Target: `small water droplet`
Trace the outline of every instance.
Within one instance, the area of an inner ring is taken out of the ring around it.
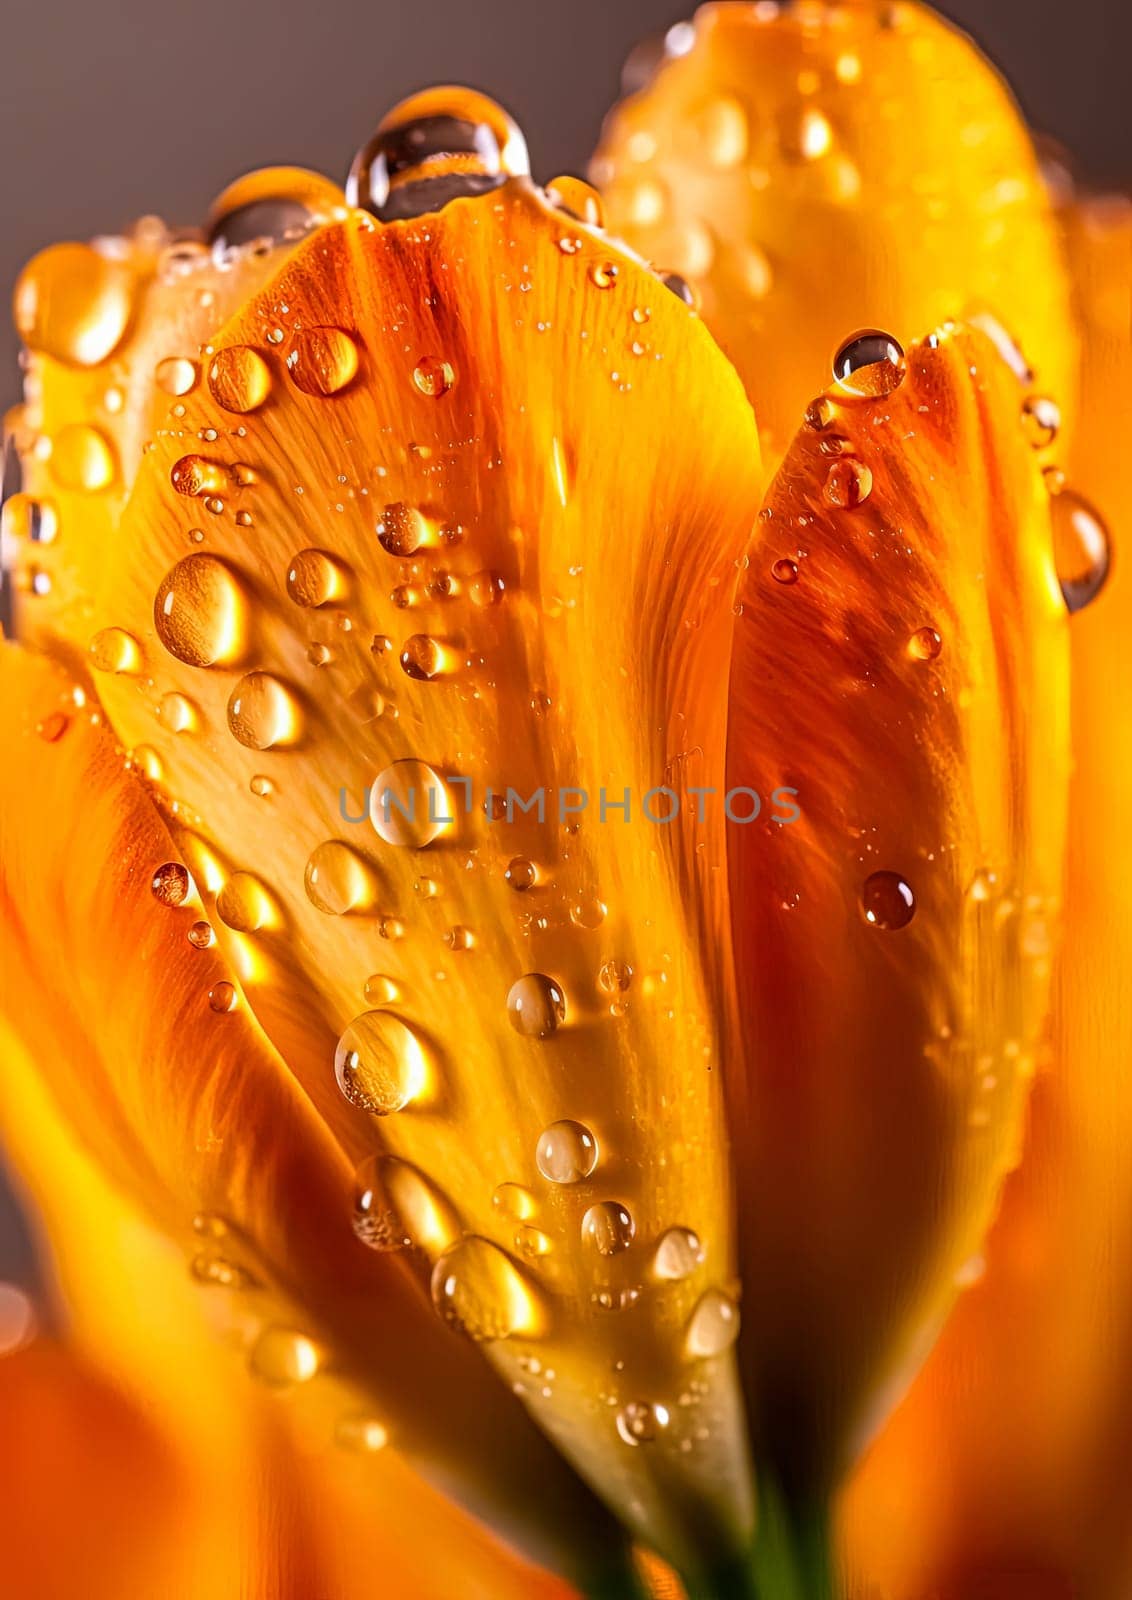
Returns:
[[[820,396],[814,400],[807,406],[804,416],[805,425],[814,431],[822,431],[830,426],[835,416],[835,411],[832,403],[826,396]]]
[[[448,393],[453,387],[455,380],[455,371],[451,364],[447,361],[435,356],[424,356],[416,363],[412,374],[414,385],[420,393],[430,398],[438,398]]]
[[[100,630],[91,640],[89,651],[93,668],[100,672],[129,675],[138,673],[141,661],[141,653],[137,640],[122,628],[110,627]]]
[[[197,725],[198,717],[195,705],[185,696],[173,690],[162,696],[158,709],[158,719],[165,728],[174,733],[183,733],[192,731]]]
[[[432,527],[420,511],[401,502],[386,505],[376,526],[376,532],[379,544],[388,553],[399,558],[405,558],[415,554],[421,547],[434,543]]]
[[[674,272],[663,272],[660,276],[664,286],[692,311],[698,311],[700,303],[699,296],[695,288],[686,278]]]
[[[799,575],[799,568],[797,562],[788,558],[782,558],[774,562],[771,568],[771,575],[776,582],[787,585],[797,582]]]
[[[362,1413],[346,1415],[337,1422],[334,1433],[335,1443],[342,1449],[363,1454],[372,1454],[384,1449],[389,1439],[388,1431],[384,1424],[375,1417]]]
[[[688,1355],[693,1358],[709,1358],[721,1354],[735,1342],[739,1332],[740,1321],[738,1308],[733,1300],[721,1290],[712,1287],[702,1295],[693,1311],[686,1330],[685,1347]]]
[[[615,994],[628,990],[632,983],[633,969],[629,964],[619,960],[612,959],[603,963],[598,973],[599,985],[608,993]]]
[[[413,217],[439,210],[454,199],[490,192],[512,176],[529,176],[529,160],[521,131],[501,107],[486,96],[463,88],[443,87],[423,92],[401,102],[382,120],[374,137],[359,151],[352,166],[346,188],[349,204],[366,208],[383,221]]]
[[[308,860],[305,872],[305,887],[308,898],[317,909],[328,915],[342,915],[369,909],[374,903],[377,886],[373,872],[364,858],[346,844],[336,840],[328,840],[316,847]]]
[[[536,1213],[536,1201],[530,1191],[520,1184],[512,1182],[504,1182],[497,1186],[492,1195],[493,1206],[504,1215],[514,1220],[522,1222],[530,1221]]]
[[[70,719],[65,713],[57,711],[51,713],[37,724],[37,733],[45,742],[55,743],[63,736],[70,724]]]
[[[1056,439],[1061,423],[1060,410],[1053,400],[1045,396],[1031,395],[1023,403],[1021,416],[1024,433],[1032,449],[1039,450],[1046,448]]]
[[[546,186],[547,199],[555,206],[586,226],[600,228],[604,227],[604,206],[598,191],[581,179],[571,176],[561,176]]]
[[[359,364],[358,345],[349,334],[335,327],[314,327],[297,330],[293,336],[286,360],[287,371],[295,385],[306,394],[316,397],[330,397],[344,389],[355,377]]]
[[[669,1423],[669,1413],[665,1407],[642,1401],[633,1401],[622,1407],[617,1413],[616,1424],[619,1435],[626,1444],[636,1446],[653,1442]]]
[[[420,1095],[427,1081],[427,1064],[422,1044],[415,1032],[397,1016],[388,1011],[371,1011],[356,1017],[340,1038],[335,1055],[335,1075],[343,1095],[354,1106],[375,1116],[385,1116],[400,1111]]]
[[[671,1227],[663,1233],[657,1243],[653,1264],[656,1275],[665,1281],[683,1281],[705,1260],[705,1251],[698,1236],[693,1230],[683,1227]]]
[[[198,381],[198,369],[194,361],[181,357],[169,357],[158,362],[155,371],[155,380],[159,388],[171,396],[184,396],[192,391]]]
[[[4,535],[15,540],[24,540],[30,543],[46,544],[54,541],[58,532],[57,514],[52,503],[21,492],[8,495],[3,504],[2,523]]]
[[[538,1170],[547,1181],[559,1185],[567,1185],[585,1181],[596,1168],[599,1156],[597,1141],[591,1130],[579,1121],[565,1119],[550,1124],[542,1133],[537,1142],[535,1156]]]
[[[618,264],[610,261],[594,263],[589,270],[590,281],[599,289],[606,290],[615,287],[618,280],[619,272]]]
[[[635,1223],[628,1208],[619,1202],[606,1200],[594,1204],[584,1213],[581,1230],[583,1239],[602,1256],[609,1257],[629,1249],[635,1235]]]
[[[937,659],[942,649],[942,637],[933,627],[925,626],[913,633],[908,642],[908,653],[914,659],[923,661]]]
[[[252,777],[249,784],[250,792],[257,797],[262,798],[269,797],[274,791],[274,785],[270,779],[264,775],[257,774]]]
[[[575,926],[591,931],[601,925],[607,913],[607,908],[604,902],[597,898],[588,896],[575,901],[570,908],[570,919]]]
[[[194,1279],[205,1286],[237,1290],[243,1290],[255,1286],[255,1280],[244,1268],[222,1256],[212,1253],[200,1253],[193,1258],[190,1264],[190,1270]]]
[[[215,936],[210,924],[206,921],[200,920],[191,925],[187,933],[189,941],[195,949],[202,950],[210,948],[215,943]]]
[[[227,718],[229,729],[238,742],[247,748],[259,750],[289,746],[297,742],[301,729],[301,711],[290,689],[270,673],[258,671],[245,675],[237,684],[228,701]]]
[[[453,654],[440,641],[425,634],[416,634],[405,640],[399,658],[401,667],[407,676],[416,681],[433,681],[453,669]]]
[[[189,454],[176,461],[170,471],[170,481],[178,494],[188,497],[207,498],[215,496],[218,491],[226,487],[228,479],[225,469],[217,462],[196,454]]]
[[[526,857],[516,857],[511,860],[504,874],[506,883],[517,892],[524,893],[537,885],[538,879],[538,871],[534,863]]]
[[[220,981],[208,990],[208,1002],[211,1009],[217,1013],[227,1013],[232,1011],[236,1008],[238,997],[234,985],[227,981]]]
[[[317,1374],[321,1364],[320,1353],[317,1346],[306,1336],[294,1330],[278,1326],[269,1326],[260,1333],[250,1351],[249,1364],[252,1374],[273,1388],[288,1388],[308,1382]]]
[[[269,396],[272,385],[271,371],[263,357],[252,347],[244,345],[222,347],[214,356],[208,371],[208,387],[213,399],[226,411],[236,414],[247,414],[259,408]]]
[[[512,1027],[526,1037],[545,1039],[551,1037],[565,1020],[566,1006],[564,994],[554,979],[540,973],[527,973],[512,984],[507,997],[507,1011]]]
[[[871,493],[873,485],[873,475],[869,467],[853,457],[843,456],[833,462],[828,471],[825,486],[825,497],[833,505],[842,509],[854,509],[865,501]]]
[[[381,838],[391,845],[422,849],[453,830],[456,817],[455,802],[442,779],[430,765],[415,758],[407,758],[394,763],[379,774],[371,788],[369,808],[372,825]]]
[[[117,476],[117,463],[112,445],[98,429],[86,424],[74,423],[63,427],[54,437],[49,462],[51,473],[60,485],[74,491],[97,492],[110,486]]]
[[[1055,566],[1063,597],[1070,613],[1076,613],[1095,599],[1106,583],[1111,565],[1110,541],[1107,526],[1097,510],[1072,490],[1064,489],[1050,500]]]
[[[157,868],[151,882],[151,889],[155,899],[161,904],[170,907],[180,906],[190,894],[192,886],[190,874],[184,864],[168,861]]]
[[[861,895],[861,907],[865,920],[871,925],[883,930],[890,931],[901,929],[911,921],[915,911],[915,900],[912,888],[900,874],[892,871],[881,871],[872,874],[865,880]]]
[[[855,334],[840,347],[833,361],[833,374],[846,392],[855,396],[873,398],[886,396],[894,391],[904,379],[906,371],[903,348],[892,336],[879,330],[869,329]]]
[[[532,1336],[541,1330],[542,1315],[533,1291],[509,1256],[491,1241],[473,1234],[457,1242],[436,1261],[431,1280],[432,1299],[440,1316],[480,1343],[521,1335]]]

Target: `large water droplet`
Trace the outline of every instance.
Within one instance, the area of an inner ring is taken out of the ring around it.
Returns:
[[[877,330],[865,330],[856,334],[842,345],[834,358],[833,373],[845,391],[859,397],[882,397],[891,393],[903,380],[906,372],[903,348],[891,335]]]
[[[448,1321],[478,1342],[494,1341],[520,1335],[532,1336],[541,1331],[542,1314],[533,1290],[510,1257],[496,1245],[478,1235],[469,1235],[444,1252],[436,1262],[431,1279],[432,1297],[437,1310]]]
[[[288,594],[297,605],[308,608],[320,607],[340,599],[345,589],[344,576],[340,567],[328,553],[317,549],[304,549],[293,557],[286,580]]]
[[[739,1332],[740,1321],[738,1308],[733,1300],[721,1290],[713,1288],[704,1292],[693,1311],[686,1330],[685,1349],[691,1358],[706,1358],[716,1356],[728,1349],[735,1341]]]
[[[384,769],[375,780],[370,793],[369,811],[373,828],[385,842],[397,846],[421,849],[453,831],[456,818],[455,801],[441,778],[433,768],[423,761],[407,757]]]
[[[356,156],[345,189],[350,203],[370,210],[382,220],[412,217],[440,209],[454,199],[491,191],[512,176],[529,176],[530,167],[525,142],[516,124],[498,104],[480,93],[457,87],[437,87],[401,102],[382,120],[373,139]]]
[[[864,883],[861,894],[861,907],[865,920],[872,926],[889,931],[901,929],[911,921],[915,911],[915,900],[912,888],[899,873],[892,871],[879,871],[869,876]]]
[[[698,1236],[693,1230],[683,1227],[671,1227],[663,1233],[657,1243],[653,1264],[656,1275],[665,1281],[681,1281],[689,1276],[705,1259],[705,1251]]]
[[[343,390],[355,378],[359,363],[359,351],[355,340],[343,330],[333,327],[313,327],[299,330],[294,334],[286,359],[287,370],[294,384],[306,394],[317,397],[329,397]]]
[[[550,1182],[561,1185],[573,1184],[584,1180],[592,1174],[598,1162],[598,1145],[592,1131],[582,1123],[567,1118],[551,1124],[541,1133],[536,1146],[536,1164],[540,1173]]]
[[[343,1033],[335,1053],[335,1074],[342,1093],[353,1105],[375,1116],[386,1116],[401,1110],[421,1094],[427,1080],[427,1063],[421,1041],[409,1026],[392,1012],[371,1011],[356,1018]]]
[[[1050,504],[1053,533],[1055,567],[1065,603],[1071,613],[1078,611],[1095,599],[1107,580],[1111,563],[1109,534],[1105,523],[1095,508],[1072,490],[1064,489],[1052,497]]]
[[[435,543],[432,526],[420,511],[401,502],[386,505],[376,526],[376,532],[379,544],[388,553],[399,558],[409,557],[425,546]]]
[[[344,197],[341,190],[320,174],[293,167],[276,167],[257,170],[242,177],[229,185],[215,201],[209,213],[207,236],[209,245],[222,252],[254,245],[272,245],[306,230],[316,217],[328,217],[343,204]]]
[[[619,1202],[608,1200],[596,1203],[586,1211],[582,1220],[582,1238],[602,1256],[613,1256],[629,1248],[635,1235],[635,1223],[628,1208]]]
[[[17,283],[13,300],[16,325],[20,335],[30,349],[72,366],[92,367],[106,360],[122,341],[133,312],[135,285],[133,273],[125,263],[111,259],[84,244],[62,243],[45,249],[26,266]]]
[[[215,556],[195,553],[178,562],[166,575],[158,590],[154,607],[154,621],[159,640],[173,656],[187,664],[200,667],[233,663],[243,651],[247,612],[243,590],[229,568]]]
[[[266,402],[272,386],[271,372],[264,358],[252,347],[244,345],[226,346],[216,352],[208,371],[208,387],[213,398],[223,409],[236,414],[248,414]]]
[[[301,732],[301,711],[293,693],[278,679],[268,672],[256,671],[248,674],[238,682],[228,702],[227,717],[229,729],[238,742],[250,749],[261,750],[288,746],[297,742]]]
[[[825,486],[825,498],[834,506],[844,509],[854,509],[865,501],[871,493],[873,485],[873,476],[870,468],[855,458],[844,456],[833,462],[828,471]]]
[[[316,847],[309,858],[305,872],[305,887],[308,898],[317,909],[328,915],[341,915],[370,909],[374,902],[377,886],[373,872],[363,857],[347,845],[337,840],[328,840]]]
[[[364,1160],[355,1175],[354,1230],[358,1237],[371,1248],[380,1251],[391,1251],[416,1246],[434,1257],[450,1246],[461,1234],[459,1221],[447,1200],[414,1166],[391,1156],[379,1155]]]
[[[252,873],[238,871],[231,874],[220,889],[216,902],[217,913],[226,926],[237,932],[252,933],[273,925],[276,919],[275,907],[266,889]]]
[[[170,480],[177,493],[183,496],[202,498],[215,496],[228,485],[228,474],[220,463],[197,454],[189,454],[177,460],[170,471]]]
[[[507,1011],[512,1027],[521,1034],[528,1037],[544,1039],[553,1035],[566,1018],[566,1004],[563,991],[554,979],[540,973],[527,973],[512,984],[507,997]]]

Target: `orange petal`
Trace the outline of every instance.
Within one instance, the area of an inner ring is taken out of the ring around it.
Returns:
[[[709,783],[723,762],[725,680],[735,574],[759,501],[759,445],[741,386],[702,326],[634,259],[521,183],[419,220],[380,227],[360,212],[278,255],[270,279],[208,337],[210,362],[265,366],[271,385],[246,412],[232,414],[223,384],[200,382],[171,408],[141,368],[129,382],[150,397],[155,426],[86,612],[27,601],[21,621],[53,650],[77,655],[95,634],[99,695],[116,733],[152,778],[248,1001],[341,1151],[354,1161],[393,1155],[409,1231],[425,1251],[439,1308],[475,1336],[539,1422],[641,1536],[690,1573],[737,1556],[750,1537],[752,1513],[745,1435],[729,1343],[736,1326],[729,1182],[710,991],[716,950],[695,940],[696,888],[662,787]],[[417,819],[370,826],[363,801],[395,761],[415,762]],[[335,1083],[335,1044],[366,1014],[340,1053],[343,1078],[377,1060],[367,1107],[347,1103]],[[510,787],[521,800],[545,789],[547,811],[498,815]],[[458,825],[424,824],[429,781],[441,807],[458,806]],[[655,1250],[672,1229],[684,1252],[659,1271]],[[86,545],[79,511],[67,539]]]
[[[262,1372],[273,1353],[284,1376],[291,1356],[317,1358],[362,1386],[397,1446],[472,1505],[571,1570],[617,1562],[617,1532],[483,1367],[443,1332],[400,1263],[365,1250],[350,1230],[350,1165],[243,1003],[236,972],[217,950],[193,944],[203,911],[194,889],[179,904],[161,903],[152,886],[157,879],[168,902],[182,886],[161,867],[180,863],[177,849],[138,776],[126,770],[98,714],[76,703],[64,674],[12,645],[2,647],[5,839],[0,894],[9,935],[6,1010],[34,1066],[6,1062],[7,1126],[39,1129],[39,1100],[46,1093],[104,1168],[140,1196],[165,1230],[191,1255],[193,1274],[217,1293],[234,1285],[248,1361]],[[533,1460],[554,1488],[554,1513],[545,1518],[524,1492]],[[102,1299],[100,1251],[73,1246]],[[33,1141],[16,1153],[25,1169],[44,1158]],[[55,1245],[69,1249],[68,1212],[61,1211]],[[529,1512],[521,1529],[512,1519],[516,1503]],[[280,1325],[296,1337],[267,1336]],[[129,1319],[113,1306],[113,1326]]]
[[[839,342],[861,326],[887,329],[904,344],[945,319],[991,315],[1018,341],[1042,388],[1069,405],[1073,357],[1067,283],[1049,203],[1027,132],[1004,85],[964,35],[919,4],[834,5],[804,0],[784,6],[712,4],[670,35],[676,46],[644,89],[611,113],[592,171],[605,197],[610,226],[650,259],[690,281],[702,296],[703,315],[740,372],[754,403],[767,455],[780,456],[811,394],[824,384]]]
[[[853,1486],[845,1512],[846,1538],[863,1596],[879,1580],[897,1600],[958,1580],[1011,1600],[1028,1600],[1038,1589],[1010,1583],[1010,1573],[1045,1573],[1055,1593],[1125,1594],[1132,1576],[1128,1466],[1132,1438],[1125,1359],[1132,1325],[1132,1185],[1127,1154],[1132,1134],[1132,1102],[1127,1067],[1132,1055],[1132,1011],[1126,979],[1132,957],[1132,857],[1126,837],[1132,800],[1132,731],[1118,701],[1132,665],[1132,579],[1118,544],[1108,587],[1072,624],[1073,753],[1065,938],[1056,988],[1053,1070],[1040,1087],[1026,1163],[1014,1182],[986,1253],[986,1273],[957,1311],[934,1357]],[[1127,318],[1132,267],[1132,209],[1125,200],[1085,204],[1066,218],[1083,334],[1082,423],[1069,461],[1070,479],[1117,529],[1128,525],[1132,512],[1127,472],[1112,442],[1132,430],[1132,359]]]
[[[744,1282],[776,1286],[746,1327],[756,1433],[788,1496],[819,1499],[874,1429],[938,1329],[990,1217],[1002,1175],[1017,1160],[1021,1104],[1040,1046],[1060,882],[1067,754],[1067,614],[1054,569],[1048,494],[1019,420],[1023,390],[984,335],[953,327],[912,348],[900,386],[872,400],[837,389],[817,403],[770,490],[743,586],[733,662],[728,784],[766,795],[787,787],[777,813],[732,830],[728,843],[740,1025],[748,1066],[730,1082],[731,1131],[745,1152],[739,1174]],[[739,796],[733,810],[746,820],[754,803]],[[872,370],[880,390],[900,375]]]

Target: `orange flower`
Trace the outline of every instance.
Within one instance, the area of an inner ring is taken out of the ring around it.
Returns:
[[[603,230],[599,197],[576,179],[533,188],[517,128],[482,96],[439,89],[397,108],[355,163],[348,192],[293,168],[252,175],[218,200],[205,242],[144,225],[123,241],[47,250],[20,279],[15,315],[31,351],[26,404],[11,422],[25,483],[4,514],[15,548],[19,646],[6,647],[3,897],[15,964],[5,1114],[13,1156],[50,1224],[73,1320],[74,1405],[156,1406],[152,1518],[187,1493],[214,1531],[296,1505],[311,1428],[389,1450],[319,1478],[327,1497],[272,1568],[254,1549],[199,1580],[361,1592],[365,1580],[318,1545],[320,1515],[356,1521],[364,1492],[443,1529],[444,1555],[364,1544],[407,1593],[433,1594],[474,1562],[483,1594],[557,1592],[414,1478],[414,1468],[523,1552],[593,1597],[655,1592],[816,1600],[830,1585],[822,1526],[831,1494],[943,1323],[1018,1153],[1025,1092],[1040,1057],[1061,881],[1068,729],[1067,616],[1105,576],[1081,507],[1042,476],[1053,403],[1029,392],[1001,320],[1008,249],[1031,265],[1017,330],[1066,398],[1072,348],[1056,234],[1027,145],[995,81],[941,28],[802,6],[769,25],[745,8],[709,8],[650,91],[615,117],[601,161],[618,227],[679,226],[693,245],[709,166],[715,238],[668,260],[703,290],[660,277]],[[287,1426],[197,1339],[198,1299],[212,1303],[250,1371],[311,1409]],[[837,87],[862,80],[892,107],[919,97],[916,139],[900,145]],[[271,1485],[213,1508],[195,1468],[202,1451]],[[970,167],[946,176],[936,78],[962,96]],[[955,234],[933,273],[910,269],[894,238]],[[188,1253],[191,1272],[144,1274],[156,1233]],[[189,1381],[169,1398],[151,1357],[180,1341]],[[754,140],[745,94],[767,103],[781,172]],[[105,1286],[163,1303],[158,1319],[106,1309]],[[70,1204],[58,1171],[75,1157],[92,1189]],[[101,1237],[128,1226],[146,1243],[122,1260]],[[754,270],[798,238],[790,274]],[[762,188],[768,208],[756,227],[739,196]],[[764,483],[759,440],[782,468]]]

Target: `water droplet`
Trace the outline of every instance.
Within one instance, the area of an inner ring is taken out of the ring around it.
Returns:
[[[252,246],[271,246],[306,231],[317,217],[329,217],[345,200],[341,190],[320,174],[293,167],[275,167],[257,170],[236,180],[223,191],[210,209],[207,230],[208,243],[217,254]]]
[[[872,492],[873,476],[870,468],[855,458],[843,456],[830,465],[825,484],[825,497],[834,506],[844,509],[854,509],[866,500]]]
[[[1060,586],[1068,610],[1073,614],[1097,598],[1108,577],[1111,563],[1110,544],[1107,526],[1096,509],[1073,491],[1064,489],[1050,500],[1055,565]]]
[[[543,1039],[553,1036],[566,1017],[566,1004],[564,994],[555,980],[540,973],[528,973],[516,981],[511,987],[507,997],[507,1010],[512,1027],[523,1036]]]
[[[591,1130],[580,1122],[564,1119],[551,1124],[541,1133],[536,1146],[536,1164],[540,1173],[547,1181],[560,1185],[574,1184],[586,1180],[595,1170],[599,1156],[597,1141]]]
[[[663,285],[689,308],[694,311],[698,311],[700,302],[698,293],[691,283],[681,275],[674,272],[665,272],[660,274]]]
[[[431,681],[445,674],[452,666],[452,654],[437,640],[425,634],[416,634],[405,641],[399,658],[402,669],[408,677],[416,681]]]
[[[504,875],[509,886],[517,892],[524,893],[537,885],[538,879],[538,872],[534,863],[525,857],[516,857],[511,860]]]
[[[269,797],[274,791],[274,785],[270,779],[264,775],[258,774],[252,777],[249,783],[249,788],[252,794],[259,798]]]
[[[335,1443],[342,1449],[363,1454],[373,1454],[383,1449],[388,1442],[388,1432],[383,1423],[376,1418],[365,1414],[352,1414],[340,1419],[334,1428]]]
[[[386,505],[376,527],[378,542],[386,552],[399,558],[409,557],[422,547],[434,542],[432,528],[420,511],[401,502]]]
[[[51,473],[59,484],[74,491],[97,492],[106,488],[114,482],[117,474],[117,463],[112,445],[99,430],[86,424],[75,423],[64,426],[54,438],[49,462]]]
[[[384,841],[392,845],[421,849],[453,830],[456,818],[455,803],[444,782],[430,765],[414,758],[405,758],[384,769],[375,780],[370,793],[370,819],[375,830]]]
[[[310,1339],[294,1330],[278,1326],[269,1326],[262,1331],[252,1347],[249,1358],[250,1369],[257,1378],[272,1387],[287,1388],[308,1382],[316,1375],[321,1364],[319,1349]]]
[[[372,974],[365,982],[363,991],[365,998],[373,1008],[390,1005],[399,998],[399,987],[393,978],[383,974]]]
[[[628,990],[632,983],[633,969],[629,964],[619,960],[612,959],[603,963],[598,974],[599,984],[608,993],[619,993]]]
[[[444,87],[423,92],[400,103],[382,120],[374,137],[356,156],[346,185],[349,204],[364,207],[382,220],[413,217],[438,210],[454,199],[491,191],[513,176],[529,176],[529,159],[520,129],[500,106],[482,94],[462,88]]]
[[[532,1193],[522,1185],[512,1182],[504,1182],[497,1186],[492,1197],[493,1206],[504,1215],[514,1220],[522,1222],[530,1221],[536,1213],[536,1201]]]
[[[663,1406],[641,1401],[632,1401],[619,1410],[616,1419],[617,1432],[626,1444],[634,1446],[653,1442],[669,1421],[669,1412]]]
[[[394,1158],[379,1155],[368,1158],[359,1168],[356,1174],[353,1225],[356,1236],[371,1249],[387,1253],[410,1247],[414,1243],[409,1230],[391,1194],[389,1181],[403,1165]]]
[[[592,283],[598,288],[604,290],[613,288],[617,282],[619,274],[619,269],[616,263],[608,261],[593,264],[589,271],[589,277]]]
[[[57,514],[52,503],[17,491],[9,496],[3,503],[2,524],[4,533],[7,537],[32,543],[45,544],[53,542],[58,532]]]
[[[66,714],[57,711],[49,714],[37,726],[37,733],[45,742],[54,743],[58,741],[66,731],[70,724],[70,719]]]
[[[880,871],[869,876],[864,883],[861,896],[861,908],[866,921],[871,925],[886,931],[902,929],[911,921],[915,911],[915,900],[912,888],[900,874],[892,871]]]
[[[164,906],[173,907],[180,906],[190,894],[192,886],[190,874],[184,864],[168,861],[157,868],[151,882],[151,889],[155,899]]]
[[[588,896],[575,901],[570,908],[570,920],[577,926],[586,930],[592,930],[601,925],[607,913],[607,908],[604,902],[597,898]]]
[[[386,1116],[401,1110],[421,1094],[427,1079],[427,1063],[420,1039],[407,1024],[394,1014],[386,1011],[371,1011],[358,1016],[340,1037],[335,1056],[335,1072],[339,1088],[352,1105],[375,1116]]]
[[[343,390],[355,378],[359,363],[359,351],[355,340],[347,333],[335,327],[313,327],[298,330],[293,336],[286,360],[287,371],[295,385],[306,394],[316,397],[329,397]]]
[[[582,1238],[603,1256],[610,1257],[628,1249],[635,1235],[635,1223],[629,1210],[619,1202],[608,1200],[595,1203],[586,1211],[582,1220]]]
[[[942,637],[933,627],[925,626],[913,633],[908,642],[908,653],[914,659],[923,661],[938,658],[942,648]]]
[[[1060,410],[1053,400],[1045,396],[1031,395],[1023,403],[1021,416],[1024,433],[1031,447],[1037,451],[1051,445],[1057,436],[1061,423]]]
[[[738,1308],[733,1300],[719,1289],[710,1288],[702,1295],[692,1313],[685,1336],[685,1349],[691,1358],[709,1358],[721,1354],[735,1342],[739,1332],[740,1321]]]
[[[782,558],[774,562],[771,569],[771,575],[777,583],[789,585],[797,582],[799,575],[799,568],[797,562],[788,558]]]
[[[805,107],[797,121],[784,125],[782,133],[782,145],[784,154],[792,161],[816,161],[830,152],[833,145],[833,130],[827,118],[814,107]]]
[[[316,847],[308,860],[305,872],[305,887],[308,898],[317,909],[328,915],[342,915],[367,909],[373,905],[377,887],[373,872],[364,858],[344,843],[330,839]]]
[[[217,1013],[228,1013],[235,1009],[238,1001],[237,992],[233,984],[227,981],[220,981],[208,990],[208,1002],[211,1009]]]
[[[267,672],[257,671],[245,675],[237,684],[228,702],[227,719],[230,731],[240,744],[250,749],[261,750],[288,746],[297,742],[301,729],[301,713],[295,697],[280,680]]]
[[[135,674],[140,668],[141,654],[137,639],[121,628],[111,627],[100,630],[91,641],[89,649],[92,665],[97,671],[116,674]]]
[[[516,1229],[513,1240],[513,1246],[517,1255],[528,1260],[536,1260],[550,1253],[552,1247],[550,1237],[534,1226],[524,1225]]]
[[[186,696],[174,691],[171,691],[162,696],[158,709],[158,718],[163,727],[174,733],[192,732],[198,721],[196,708]]]
[[[265,360],[254,348],[243,344],[223,348],[216,352],[208,371],[208,387],[213,398],[223,409],[236,414],[247,414],[261,406],[267,399],[272,387],[271,372]]]
[[[276,919],[273,903],[265,888],[253,874],[237,871],[230,875],[220,890],[216,900],[216,910],[224,924],[232,930],[243,933],[252,933],[273,925]]]
[[[534,1293],[509,1256],[496,1245],[478,1235],[469,1235],[444,1252],[437,1261],[432,1274],[431,1287],[434,1305],[442,1317],[478,1342],[499,1340],[518,1335],[531,1336],[541,1331],[542,1315]]]
[[[189,454],[176,461],[170,471],[170,480],[176,492],[183,496],[204,498],[213,496],[227,485],[228,479],[226,471],[219,463],[196,454]]]
[[[166,575],[158,590],[154,607],[155,628],[163,646],[177,659],[193,666],[204,667],[232,663],[242,652],[246,622],[246,608],[243,591],[229,568],[214,555],[194,554],[177,563]]]
[[[450,363],[438,357],[432,356],[425,356],[418,361],[413,370],[413,382],[420,393],[430,398],[439,398],[450,391],[455,381],[455,371]]]
[[[462,925],[454,925],[443,934],[443,941],[447,948],[455,952],[466,952],[474,947],[475,939],[470,929]]]
[[[814,400],[807,406],[804,416],[805,425],[814,431],[822,431],[830,426],[834,419],[835,413],[832,402],[825,396],[820,396]]]
[[[25,268],[16,285],[13,304],[17,330],[29,348],[70,366],[93,367],[106,360],[122,341],[134,310],[134,275],[126,264],[103,255],[85,244],[62,243],[40,252]]]
[[[693,1230],[683,1227],[671,1227],[663,1233],[657,1243],[653,1264],[656,1275],[665,1281],[683,1281],[705,1260],[705,1251],[698,1236]]]
[[[581,179],[571,176],[563,176],[553,180],[546,188],[547,199],[555,206],[586,226],[600,228],[604,227],[604,206],[598,191]]]
[[[210,948],[215,943],[215,935],[209,923],[203,920],[199,920],[191,925],[187,933],[187,937],[195,949],[202,950]]]
[[[255,1280],[244,1268],[222,1256],[211,1253],[201,1253],[194,1257],[189,1266],[194,1279],[205,1286],[237,1290],[243,1290],[255,1286]]]
[[[341,569],[328,553],[317,549],[305,549],[294,555],[287,574],[286,583],[288,594],[297,605],[308,608],[319,607],[340,599],[345,589],[344,576]]]
[[[891,335],[877,330],[863,330],[845,342],[834,357],[833,374],[846,392],[855,396],[873,398],[886,396],[895,390],[903,380],[906,372],[903,348]]]
[[[198,370],[195,362],[186,358],[178,357],[169,357],[158,362],[155,371],[155,380],[159,388],[171,396],[183,396],[191,392],[198,380]]]

